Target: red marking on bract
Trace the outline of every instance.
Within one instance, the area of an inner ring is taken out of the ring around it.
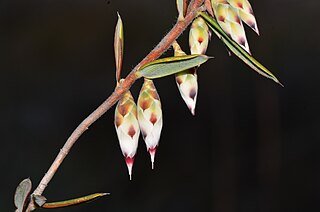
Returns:
[[[116,127],[118,128],[123,122],[123,118],[119,116],[116,116],[115,121]]]
[[[123,116],[125,116],[128,112],[129,107],[126,105],[122,105],[119,107],[118,108],[119,113]]]
[[[132,157],[125,157],[125,161],[128,169],[129,175],[129,179],[132,180],[132,169],[134,161],[134,157],[130,158]]]
[[[238,42],[242,45],[245,46],[246,43],[244,38],[239,38]]]
[[[151,97],[152,96],[154,99],[159,100],[160,99],[158,94],[155,89],[153,89],[149,91]]]
[[[196,70],[195,66],[194,68],[189,69],[189,73],[195,75],[196,71]]]
[[[250,7],[248,12],[252,15],[254,15],[252,8]]]
[[[157,146],[153,148],[149,148],[148,151],[151,157],[152,169],[154,169],[154,163],[156,150]]]
[[[225,20],[225,17],[221,16],[219,16],[218,20],[222,22],[226,21]]]
[[[243,9],[243,4],[240,2],[238,2],[237,5],[239,8]]]
[[[182,83],[182,81],[180,77],[178,77],[177,76],[176,81],[180,86]]]
[[[155,148],[149,148],[148,151],[150,154],[155,154],[156,152],[156,148],[158,147],[153,147]]]
[[[144,100],[140,102],[140,107],[144,110],[148,109],[150,106],[150,101],[149,101]]]
[[[193,89],[191,89],[189,93],[189,97],[194,100],[195,97],[197,93],[197,91],[194,87]]]
[[[130,158],[132,157],[125,157],[125,161],[127,165],[128,166],[132,166],[134,162],[134,157]]]
[[[133,137],[134,136],[136,132],[133,126],[130,126],[128,133],[128,134],[132,139]]]
[[[144,141],[145,139],[147,135],[147,134],[141,127],[140,130],[142,134]]]
[[[248,21],[247,23],[251,28],[256,29],[256,24],[252,21]]]
[[[201,37],[200,38],[199,36],[198,41],[200,44],[202,43],[204,39]]]
[[[154,125],[157,121],[157,118],[155,114],[153,113],[152,113],[150,118],[150,122]]]
[[[241,24],[241,18],[240,20],[239,16],[236,17],[236,22],[239,24]]]

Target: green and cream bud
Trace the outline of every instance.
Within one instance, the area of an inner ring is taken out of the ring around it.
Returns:
[[[202,17],[197,17],[193,22],[190,29],[189,36],[189,43],[191,54],[205,54],[206,51],[208,46],[210,36],[209,29],[205,21]]]
[[[238,14],[242,21],[244,22],[259,35],[259,31],[258,29],[256,20],[254,15],[253,10],[248,0],[228,0],[228,3],[234,8],[238,11]]]
[[[142,135],[151,158],[152,168],[153,170],[154,166],[155,154],[159,143],[163,122],[161,104],[159,96],[155,87],[153,81],[145,78],[144,82],[139,95],[137,107],[138,115],[138,119]]]
[[[197,98],[198,90],[198,84],[197,80],[196,67],[189,69],[181,72],[175,75],[175,79],[180,93],[182,98],[185,102],[190,111],[194,116],[195,114],[195,110]],[[175,41],[172,45],[174,50],[174,54],[175,56],[179,56],[186,55],[182,50],[177,42]]]
[[[250,53],[250,51],[245,32],[242,22],[238,9],[229,4],[227,0],[212,0],[212,9],[213,7],[215,17],[218,23],[223,30],[225,32],[236,42],[244,49],[249,53]]]
[[[137,108],[133,98],[130,92],[131,91],[127,91],[119,101],[116,107],[115,112],[115,120],[114,122],[119,142],[121,150],[125,159],[131,181],[132,175],[132,169],[136,152],[137,150],[140,131],[139,125],[137,117]]]

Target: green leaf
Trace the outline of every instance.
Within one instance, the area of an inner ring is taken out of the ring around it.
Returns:
[[[254,58],[250,55],[234,41],[225,33],[216,21],[216,20],[211,17],[205,13],[201,12],[200,11],[200,15],[205,19],[209,26],[212,30],[226,45],[230,50],[231,51],[250,67],[257,72],[263,76],[267,78],[271,79],[280,85],[283,86],[276,77],[275,75],[274,75],[265,67]]]
[[[170,57],[159,59],[149,63],[142,67],[137,71],[138,76],[147,78],[152,79],[159,78],[174,74],[200,65],[207,61],[210,57],[209,57],[205,55],[186,55],[184,56],[180,56]]]
[[[16,191],[14,197],[14,203],[17,209],[16,211],[18,212],[22,212],[24,209],[27,203],[29,196],[31,192],[32,187],[32,183],[30,179],[28,178],[20,182],[20,183],[16,189]]]
[[[109,195],[109,193],[96,193],[94,194],[93,194],[82,197],[69,200],[62,201],[49,203],[45,203],[40,207],[48,209],[62,208],[76,205],[89,202],[97,199],[104,196]]]

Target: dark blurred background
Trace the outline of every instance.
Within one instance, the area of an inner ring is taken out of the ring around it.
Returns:
[[[156,158],[155,170],[151,170],[151,165],[144,144],[141,139],[133,171],[133,181],[129,181],[127,171],[118,143],[113,124],[114,108],[97,121],[79,140],[43,194],[51,201],[67,199],[100,191],[112,194],[93,203],[55,211],[68,212],[93,211],[152,211],[156,212],[169,211],[248,212],[319,211],[320,195],[319,144],[320,140],[319,87],[319,25],[318,21],[320,5],[318,0],[286,0],[280,1],[270,0],[252,1],[261,34],[258,38],[247,26],[246,32],[253,55],[271,70],[284,83],[285,89],[257,74],[234,56],[229,57],[223,44],[213,35],[207,55],[215,56],[199,70],[199,92],[195,118],[191,115],[180,96],[172,76],[155,81],[163,105],[164,123],[160,146]],[[118,0],[45,0],[0,0],[0,41],[1,97],[0,202],[0,212],[14,211],[13,198],[15,188],[23,178],[31,177],[35,188],[73,129],[113,91],[115,84],[115,69],[113,51],[113,35],[117,18],[116,11],[120,12],[124,23],[125,35],[124,75],[128,73],[161,39],[174,23],[177,16],[174,0],[148,0],[140,1]],[[136,99],[141,85],[141,79],[131,88]],[[184,49],[188,49],[186,31],[180,41]],[[171,49],[165,56],[172,56]]]

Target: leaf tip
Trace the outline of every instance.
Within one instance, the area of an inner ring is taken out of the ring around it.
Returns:
[[[285,87],[284,84],[283,84],[277,79],[275,79],[273,80],[283,88]]]

